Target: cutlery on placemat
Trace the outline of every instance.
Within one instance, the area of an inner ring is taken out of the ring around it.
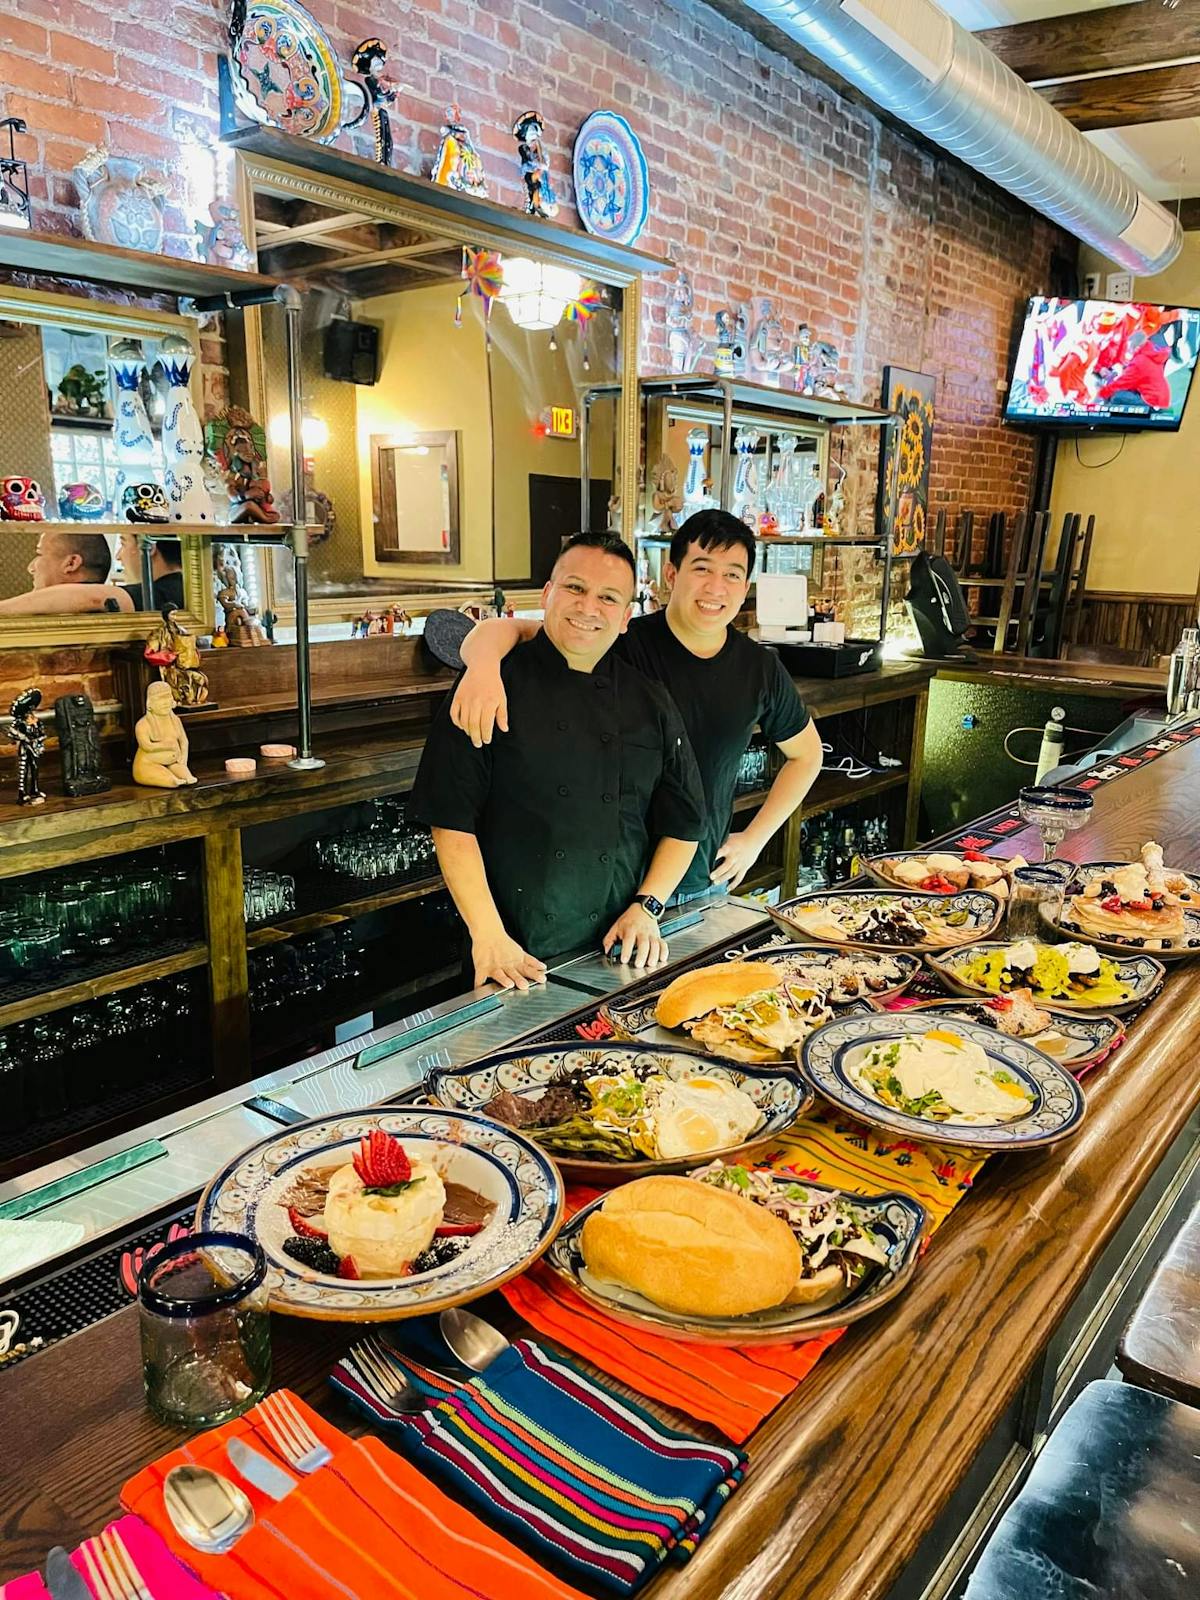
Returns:
[[[481,1373],[495,1360],[510,1348],[509,1342],[490,1324],[477,1315],[458,1307],[443,1310],[438,1320],[442,1336],[458,1361],[469,1370]]]
[[[224,1554],[256,1520],[253,1506],[243,1491],[228,1479],[208,1468],[187,1464],[175,1467],[168,1473],[163,1486],[163,1504],[172,1524],[180,1537],[197,1549],[209,1554]]]
[[[62,1547],[55,1547],[48,1552],[45,1565],[45,1577],[46,1585],[53,1600],[94,1600],[84,1580],[74,1566],[67,1551]]]
[[[231,1438],[226,1444],[226,1453],[232,1466],[245,1480],[276,1501],[280,1501],[294,1489],[298,1481],[240,1438]]]

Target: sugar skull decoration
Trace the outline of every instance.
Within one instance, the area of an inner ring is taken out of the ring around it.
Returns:
[[[9,476],[0,481],[0,519],[10,521],[43,521],[45,513],[45,499],[38,481],[28,477]]]
[[[261,425],[244,408],[229,406],[205,425],[205,440],[209,454],[225,481],[230,501],[230,522],[272,524],[280,521],[280,513],[275,507],[267,474],[265,433]]]
[[[528,214],[545,219],[552,219],[558,215],[559,205],[549,176],[549,159],[544,150],[543,142],[545,127],[542,117],[535,111],[528,111],[515,118],[512,131],[517,143],[518,164],[526,189],[525,209]]]
[[[101,490],[87,481],[64,485],[58,496],[58,508],[61,519],[72,521],[89,521],[103,519],[107,508],[107,502]]]
[[[482,160],[474,145],[472,136],[461,119],[461,109],[456,103],[447,108],[446,119],[441,128],[441,140],[431,175],[432,182],[478,197],[486,197],[487,185]]]
[[[171,519],[166,496],[161,486],[152,480],[140,483],[127,485],[122,493],[121,508],[124,519],[132,523],[151,524],[165,524]]]

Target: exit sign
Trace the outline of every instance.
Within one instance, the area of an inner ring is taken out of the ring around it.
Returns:
[[[552,437],[571,439],[576,438],[576,414],[574,408],[553,406],[550,409],[549,433]]]

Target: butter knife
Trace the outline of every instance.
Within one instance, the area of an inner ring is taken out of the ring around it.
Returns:
[[[227,1456],[234,1469],[249,1483],[276,1501],[280,1501],[295,1488],[298,1480],[277,1466],[265,1456],[248,1445],[241,1439],[236,1437],[229,1440],[226,1447]]]
[[[91,1592],[71,1561],[68,1552],[62,1547],[55,1547],[48,1552],[45,1567],[46,1585],[53,1600],[92,1600]]]

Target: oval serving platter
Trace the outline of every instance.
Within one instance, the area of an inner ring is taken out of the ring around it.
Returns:
[[[518,1275],[542,1255],[557,1233],[563,1210],[563,1183],[550,1158],[527,1138],[486,1118],[425,1108],[397,1107],[379,1111],[317,1118],[271,1134],[227,1164],[211,1181],[196,1206],[195,1227],[244,1233],[259,1241],[266,1255],[270,1309],[300,1317],[336,1321],[387,1321],[422,1315],[466,1303]],[[346,1280],[302,1266],[282,1250],[292,1232],[285,1197],[302,1177],[326,1173],[350,1161],[362,1137],[379,1128],[398,1137],[411,1157],[436,1158],[443,1175],[485,1196],[496,1207],[491,1218],[456,1259],[431,1271],[403,1277]]]
[[[1072,920],[1065,907],[1070,894],[1069,888],[1062,909],[1057,915],[1048,905],[1040,908],[1041,917],[1053,934],[1059,937],[1087,943],[1104,952],[1120,956],[1141,951],[1161,961],[1179,961],[1200,955],[1200,910],[1184,910],[1185,935],[1183,941],[1169,942],[1148,937],[1132,937],[1125,939],[1115,935],[1104,936],[1085,930]]]
[[[799,942],[810,942],[838,949],[935,952],[986,939],[997,929],[1004,913],[1004,904],[994,895],[984,890],[965,890],[949,895],[872,888],[818,891],[766,908],[777,925]],[[851,935],[843,939],[823,935],[797,918],[810,909],[815,912],[863,912],[870,910],[904,909],[918,916],[935,913],[940,919],[953,919],[956,926],[941,933],[928,933],[923,940],[867,940]]]
[[[1003,1123],[963,1125],[922,1117],[888,1107],[856,1083],[850,1074],[872,1047],[923,1035],[945,1025],[941,1016],[916,1011],[838,1019],[817,1030],[804,1042],[802,1069],[811,1086],[827,1100],[862,1121],[911,1138],[948,1147],[995,1152],[1039,1148],[1065,1138],[1077,1129],[1085,1110],[1084,1095],[1072,1076],[1047,1056],[1022,1041],[998,1035],[992,1029],[963,1022],[954,1031],[982,1048],[992,1067],[1018,1079],[1030,1093],[1034,1103],[1024,1115]]]
[[[1048,1005],[1040,1008],[1053,1018],[1051,1026],[1042,1032],[1024,1037],[1024,1041],[1076,1074],[1095,1064],[1125,1039],[1125,1028],[1117,1016],[1105,1013],[1067,1012]],[[970,1001],[954,1000],[928,1000],[914,1003],[910,1010],[928,1012],[973,1022],[986,1028],[989,1024],[979,1021],[973,1012],[987,1007],[988,1002],[982,996]]]
[[[1104,1012],[1119,1016],[1140,1008],[1156,994],[1165,978],[1165,966],[1152,956],[1125,953],[1112,956],[1120,981],[1129,992],[1129,998],[1120,1002],[1109,998],[1092,1002],[1083,997],[1055,996],[1046,1000],[1046,1004],[1058,1010],[1086,1013]],[[980,942],[962,949],[926,956],[927,963],[951,993],[972,998],[991,998],[996,993],[961,976],[959,970],[964,963],[977,956],[1009,948],[1009,941]],[[1042,1004],[1041,997],[1034,993],[1035,1003]]]
[[[953,893],[971,892],[973,886],[969,885],[960,890],[922,891],[918,885],[907,884],[891,875],[886,869],[888,863],[912,860],[923,860],[932,855],[953,856],[965,866],[969,865],[960,851],[928,849],[904,851],[891,851],[865,858],[861,862],[861,873],[879,887],[906,894],[935,893],[944,898]],[[987,860],[994,866],[1006,868],[1008,858],[988,856]],[[1005,885],[1002,897],[1007,896],[1007,872],[1003,881]],[[988,886],[978,886],[984,892],[996,892]]]
[[[1113,871],[1134,863],[1117,860],[1103,860],[1078,863],[1072,863],[1073,869],[1072,885],[1077,882],[1085,884],[1096,876],[1109,874]],[[1187,903],[1200,903],[1200,875],[1186,872],[1181,869],[1167,867],[1165,870],[1168,874],[1180,876],[1187,880],[1188,889],[1184,891],[1176,891],[1180,899]]]
[[[623,1160],[596,1155],[572,1157],[548,1150],[543,1153],[558,1166],[567,1182],[609,1186],[652,1174],[687,1172],[701,1159],[736,1160],[783,1132],[811,1107],[814,1098],[793,1069],[727,1062],[673,1045],[618,1042],[589,1046],[550,1045],[498,1052],[466,1066],[437,1069],[429,1074],[428,1091],[432,1099],[449,1110],[479,1113],[501,1091],[538,1098],[544,1089],[580,1069],[596,1074],[625,1071],[638,1066],[651,1066],[674,1077],[700,1073],[726,1080],[752,1098],[762,1114],[761,1122],[748,1139],[737,1146],[674,1158]]]
[[[546,1256],[546,1264],[584,1299],[619,1322],[683,1341],[724,1345],[761,1345],[787,1343],[861,1320],[903,1292],[915,1271],[927,1212],[914,1198],[896,1193],[877,1193],[863,1196],[845,1193],[845,1198],[886,1242],[888,1265],[872,1267],[857,1286],[811,1306],[791,1305],[737,1317],[697,1317],[669,1311],[631,1290],[592,1278],[583,1260],[580,1239],[585,1218],[603,1202],[603,1197],[577,1212],[563,1228]],[[816,1196],[840,1193],[826,1186],[805,1181],[799,1186]],[[782,1172],[776,1179],[781,1185],[794,1186],[799,1180]]]

